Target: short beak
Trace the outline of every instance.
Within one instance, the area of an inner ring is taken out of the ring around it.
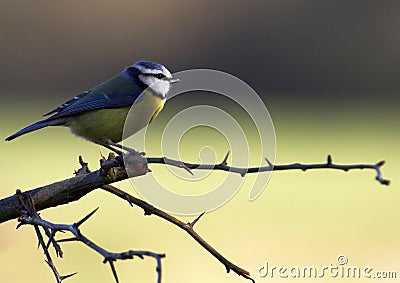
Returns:
[[[172,78],[174,77],[171,78],[170,77],[168,81],[172,84],[176,83],[180,81],[180,79],[176,78]]]

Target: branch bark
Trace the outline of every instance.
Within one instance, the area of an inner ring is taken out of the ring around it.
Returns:
[[[75,177],[71,178],[41,187],[23,192],[24,197],[30,197],[35,204],[35,208],[39,211],[48,208],[66,204],[78,200],[95,189],[100,188],[104,185],[120,181],[128,178],[128,174],[132,176],[138,176],[146,174],[149,171],[147,165],[147,160],[143,157],[139,155],[130,155],[124,159],[131,164],[128,168],[124,168],[119,157],[104,162],[99,170],[86,174],[79,174]],[[0,200],[0,223],[17,218],[20,214],[18,197],[14,195]]]

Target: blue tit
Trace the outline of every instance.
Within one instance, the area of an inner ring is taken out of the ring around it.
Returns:
[[[49,126],[67,126],[73,134],[117,152],[113,147],[123,148],[118,142],[142,129],[154,120],[163,107],[166,100],[166,96],[172,84],[180,80],[172,77],[171,73],[163,65],[148,61],[139,61],[132,66],[128,67],[115,77],[98,85],[90,90],[76,96],[44,115],[49,117],[24,128],[12,135],[6,138],[6,142],[12,140],[24,134]],[[125,122],[129,111],[130,119],[134,121],[129,129],[124,129]]]

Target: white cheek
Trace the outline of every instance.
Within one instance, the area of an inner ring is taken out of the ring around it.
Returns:
[[[154,92],[163,97],[167,97],[166,96],[170,88],[170,84],[168,81],[160,80],[159,81],[151,85],[150,87]]]
[[[140,80],[146,85],[149,86],[152,90],[154,92],[158,95],[163,97],[164,98],[165,98],[170,88],[170,84],[168,81],[162,80],[157,79],[151,76],[147,76],[139,75]]]
[[[148,86],[152,85],[155,81],[155,78],[150,76],[139,75],[139,79],[147,86]]]

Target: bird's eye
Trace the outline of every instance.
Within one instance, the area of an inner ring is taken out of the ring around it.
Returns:
[[[160,73],[156,74],[154,76],[159,79],[162,79],[166,76],[164,74]]]

